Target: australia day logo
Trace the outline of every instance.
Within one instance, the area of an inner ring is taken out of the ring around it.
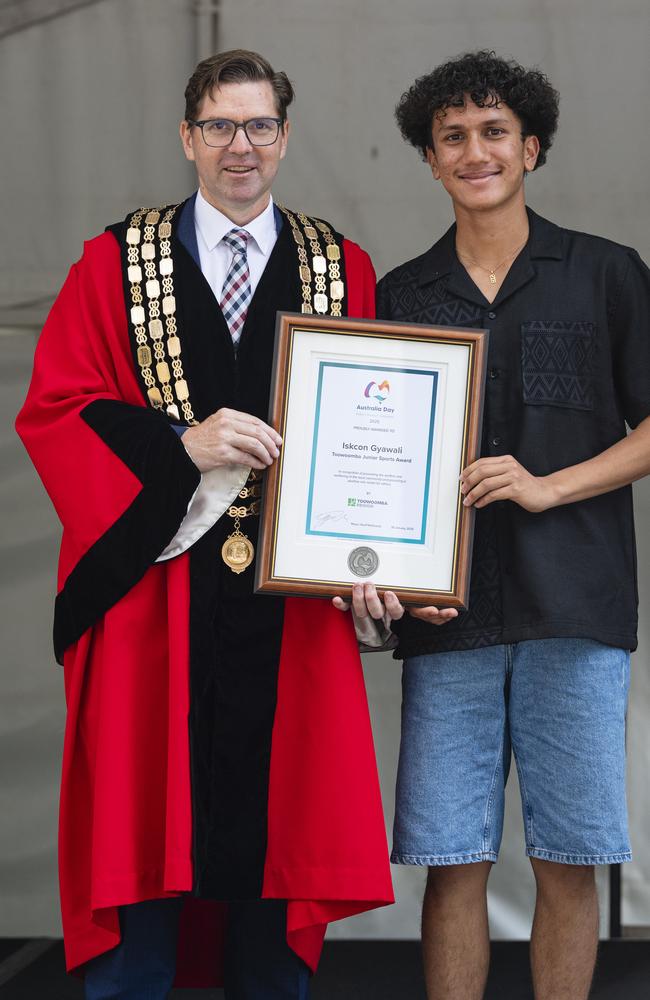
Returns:
[[[388,397],[390,393],[390,385],[387,380],[383,380],[379,385],[374,381],[369,382],[364,391],[365,398],[371,399],[375,399],[382,404]]]

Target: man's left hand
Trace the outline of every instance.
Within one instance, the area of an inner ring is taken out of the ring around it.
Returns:
[[[461,474],[461,491],[464,495],[463,505],[482,508],[495,501],[511,500],[529,512],[541,512],[555,505],[556,501],[553,489],[549,477],[537,477],[528,472],[512,455],[482,458],[468,466]]]

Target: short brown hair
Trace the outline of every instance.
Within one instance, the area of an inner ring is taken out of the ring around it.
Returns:
[[[221,84],[265,81],[271,84],[274,92],[278,116],[286,120],[286,111],[294,96],[293,88],[285,72],[275,72],[270,64],[259,54],[250,50],[236,49],[217,54],[199,63],[188,82],[185,92],[185,120],[195,119],[203,97]]]

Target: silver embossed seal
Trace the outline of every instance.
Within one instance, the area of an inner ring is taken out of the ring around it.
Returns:
[[[348,566],[351,572],[360,577],[367,577],[374,573],[380,563],[377,554],[372,548],[365,546],[361,546],[352,550],[348,557]]]

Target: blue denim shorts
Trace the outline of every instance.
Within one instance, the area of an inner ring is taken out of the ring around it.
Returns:
[[[403,668],[402,732],[398,772],[393,853],[393,863],[436,866],[496,860],[502,836],[505,786],[513,752],[520,786],[528,856],[577,866],[631,861],[625,790],[625,722],[629,674],[629,652],[590,640],[563,638],[534,640],[456,652],[431,654],[408,659]]]

